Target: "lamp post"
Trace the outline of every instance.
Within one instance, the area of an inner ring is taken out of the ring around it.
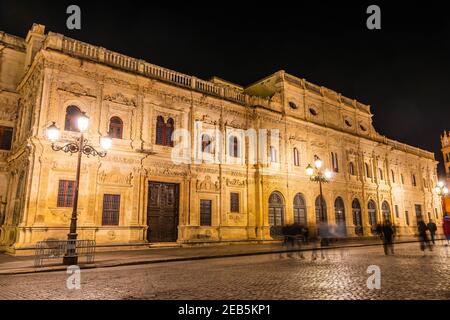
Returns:
[[[443,215],[446,216],[445,197],[448,195],[449,191],[448,187],[446,186],[445,185],[443,181],[439,181],[436,187],[435,186],[435,191],[437,194],[437,195],[441,197],[441,203],[443,211]]]
[[[111,139],[109,135],[102,137],[100,143],[104,151],[97,151],[93,146],[89,144],[88,140],[84,138],[84,132],[88,129],[89,123],[89,119],[84,112],[77,118],[77,125],[81,135],[73,142],[66,143],[61,146],[56,145],[55,142],[60,138],[60,132],[54,121],[47,129],[47,136],[50,141],[52,141],[52,149],[55,151],[63,151],[71,154],[78,153],[74,194],[73,206],[70,226],[70,230],[68,234],[68,243],[65,255],[63,259],[63,265],[76,265],[78,261],[78,257],[76,251],[77,229],[77,214],[78,206],[79,186],[82,155],[105,157],[107,153],[106,151],[111,147],[112,143]]]
[[[320,195],[320,216],[322,219],[324,214],[323,205],[323,200],[322,183],[327,183],[332,176],[331,170],[326,169],[323,173],[321,169],[322,168],[323,162],[317,155],[314,155],[314,167],[309,164],[308,165],[306,169],[306,173],[310,178],[311,181],[317,182],[319,183]]]

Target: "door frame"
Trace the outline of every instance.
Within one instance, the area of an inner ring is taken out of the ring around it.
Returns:
[[[174,228],[175,240],[171,241],[156,241],[159,242],[166,242],[164,243],[177,242],[178,240],[178,230],[180,223],[180,213],[181,183],[177,182],[167,181],[154,180],[148,179],[147,182],[146,204],[145,219],[145,224],[147,228],[145,235],[145,240],[150,243],[155,243],[155,241],[150,241],[149,236],[150,225],[149,224],[149,202],[151,189],[150,187],[151,183],[157,183],[165,185],[174,185],[176,189],[175,192],[175,210],[174,215],[175,219]]]

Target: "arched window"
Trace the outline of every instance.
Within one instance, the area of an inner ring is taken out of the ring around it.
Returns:
[[[174,120],[171,118],[169,118],[166,124],[165,141],[164,145],[168,146],[173,147],[172,135],[174,131]]]
[[[318,223],[323,222],[327,222],[327,209],[325,199],[322,197],[318,196],[315,201],[316,221]]]
[[[276,148],[274,146],[270,146],[270,156],[271,162],[277,162],[277,155]]]
[[[368,217],[369,223],[371,227],[375,227],[377,223],[376,210],[376,205],[374,201],[372,200],[371,199],[368,203]]]
[[[360,202],[356,199],[354,199],[352,203],[352,207],[353,223],[355,227],[355,234],[360,235],[364,234],[363,233],[362,219]]]
[[[109,133],[111,138],[120,139],[122,139],[123,135],[123,124],[122,120],[118,117],[112,117],[110,120],[109,129]]]
[[[417,186],[416,179],[416,177],[413,173],[412,178],[412,184],[414,187]]]
[[[239,142],[237,137],[235,136],[230,136],[229,139],[229,155],[233,157],[239,157]]]
[[[210,153],[214,152],[212,150],[212,142],[210,136],[207,134],[203,134],[202,137],[202,152]]]
[[[300,166],[300,157],[299,152],[297,148],[294,148],[293,150],[293,154],[294,166]]]
[[[355,168],[353,162],[350,162],[349,165],[349,171],[350,175],[355,176]]]
[[[293,206],[294,204],[294,223],[297,223],[301,225],[306,226],[307,224],[306,205],[304,197],[301,193],[297,193],[294,199]]]
[[[395,183],[396,182],[395,179],[395,175],[393,170],[391,170],[392,182]]]
[[[334,204],[335,210],[335,216],[336,224],[339,226],[345,226],[345,208],[343,199],[341,197],[337,197]]]
[[[66,111],[65,120],[64,130],[68,131],[79,132],[79,130],[77,120],[81,113],[80,109],[77,107],[72,105],[67,107]]]
[[[269,200],[269,225],[271,226],[270,231],[271,235],[281,235],[281,229],[284,223],[284,201],[283,197],[280,193],[275,191],[270,195]]]
[[[382,212],[383,220],[388,221],[390,221],[390,207],[386,200],[382,204]]]
[[[365,170],[366,176],[367,178],[371,178],[371,172],[368,164],[366,162],[365,164]]]
[[[165,128],[164,119],[162,116],[158,116],[157,118],[156,127],[156,144],[159,145],[164,145],[164,138]]]

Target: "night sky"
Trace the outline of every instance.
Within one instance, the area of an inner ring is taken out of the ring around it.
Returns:
[[[204,79],[216,76],[245,86],[281,69],[319,85],[325,86],[371,106],[376,131],[393,139],[434,152],[437,160],[441,162],[440,135],[444,129],[450,129],[450,109],[447,96],[450,90],[450,15],[439,2],[395,1],[395,5],[382,2],[351,2],[290,1],[252,2],[190,1],[178,2],[128,1],[120,5],[112,1],[9,1],[0,0],[0,30],[24,37],[34,21],[43,24],[49,30],[151,62],[155,64]],[[71,4],[78,4],[82,11],[82,30],[70,31],[66,28],[66,7]],[[382,29],[373,31],[366,28],[366,9],[371,3],[381,6]]]

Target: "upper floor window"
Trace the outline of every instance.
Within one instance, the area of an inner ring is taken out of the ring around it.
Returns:
[[[229,139],[229,155],[233,157],[239,157],[239,142],[237,137],[235,136],[230,136]]]
[[[339,172],[339,168],[338,161],[337,153],[333,152],[331,152],[332,168],[334,172]]]
[[[401,183],[404,184],[404,178],[403,174],[400,175],[401,179]]]
[[[355,172],[355,168],[353,162],[350,162],[349,165],[349,171],[350,175],[354,176],[356,175]]]
[[[118,117],[112,117],[110,120],[109,129],[109,133],[111,138],[122,139],[123,137],[123,121]]]
[[[77,107],[72,105],[67,107],[66,111],[65,120],[64,130],[68,131],[79,132],[78,124],[77,122],[78,118],[81,114],[81,110]]]
[[[371,171],[369,166],[366,162],[365,164],[365,170],[366,176],[367,178],[371,178]]]
[[[277,155],[276,148],[274,146],[270,146],[270,158],[271,162],[277,162]]]
[[[299,150],[296,148],[293,149],[293,154],[294,166],[300,166],[300,159]]]
[[[212,146],[212,142],[210,136],[207,134],[203,134],[202,137],[202,152],[211,153],[213,153]]]
[[[391,170],[391,172],[392,182],[395,183],[395,175],[393,170]]]
[[[416,177],[413,173],[412,178],[412,184],[414,187],[417,186]]]
[[[380,168],[379,167],[379,172],[380,180],[384,180],[383,170]]]
[[[11,150],[12,139],[13,135],[13,128],[10,127],[0,126],[0,150]]]
[[[173,147],[172,135],[174,131],[175,127],[174,124],[174,120],[170,117],[165,124],[164,119],[161,115],[157,117],[156,126],[156,144],[159,145],[168,146]]]

